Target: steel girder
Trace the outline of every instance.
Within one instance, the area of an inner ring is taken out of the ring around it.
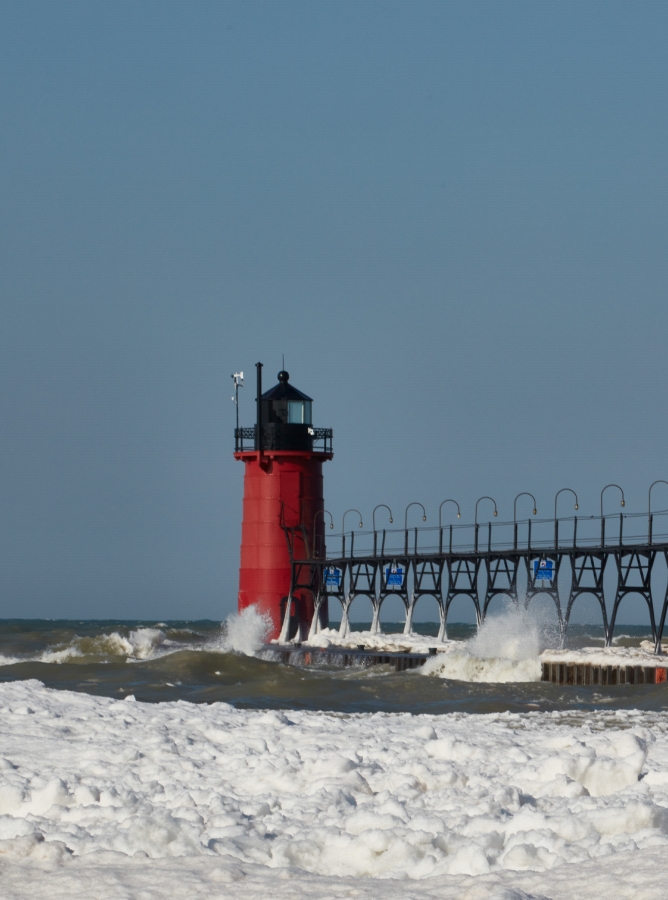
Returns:
[[[316,611],[311,626],[312,635],[321,627],[320,612],[325,597],[339,600],[342,606],[342,636],[348,627],[349,609],[356,596],[369,597],[373,613],[372,630],[379,631],[381,607],[388,596],[397,596],[404,606],[406,617],[405,630],[410,631],[416,604],[422,596],[432,596],[437,602],[440,620],[439,640],[446,639],[448,617],[453,600],[460,596],[468,597],[473,605],[478,626],[485,620],[492,602],[497,596],[508,596],[513,603],[519,604],[519,574],[523,574],[526,581],[524,606],[539,596],[550,597],[554,602],[562,634],[566,634],[576,600],[586,595],[593,596],[599,605],[606,645],[611,645],[620,607],[625,598],[634,594],[642,597],[647,605],[652,636],[658,653],[668,613],[668,586],[662,593],[658,618],[652,583],[652,573],[657,557],[662,557],[668,571],[668,545],[617,546],[584,548],[577,547],[493,552],[487,550],[471,553],[442,552],[435,554],[408,553],[401,556],[332,557],[325,559],[292,560],[292,593],[299,589],[312,591]],[[538,558],[550,558],[553,563],[553,578],[547,582],[539,581],[531,565]],[[387,585],[385,568],[393,563],[405,570],[401,586]],[[616,584],[607,600],[604,579],[609,564],[615,568]],[[325,569],[331,566],[341,571],[340,585],[326,586]],[[565,564],[570,568],[570,578],[559,577]]]

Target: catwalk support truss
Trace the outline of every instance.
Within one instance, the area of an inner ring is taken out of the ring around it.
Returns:
[[[454,599],[461,597],[469,599],[480,627],[496,598],[508,598],[514,604],[527,607],[538,598],[546,598],[554,608],[563,640],[576,605],[587,595],[598,603],[606,646],[612,643],[621,606],[629,597],[641,598],[656,652],[660,652],[668,605],[668,534],[657,534],[657,519],[668,525],[668,512],[649,516],[628,516],[506,523],[345,533],[334,538],[338,552],[298,560],[292,553],[298,528],[285,529],[292,566],[290,601],[308,591],[313,598],[315,613],[308,627],[312,638],[327,620],[323,612],[332,601],[341,603],[341,637],[348,634],[351,607],[357,598],[366,597],[372,606],[372,632],[379,633],[382,607],[389,597],[399,598],[405,614],[404,633],[410,633],[417,604],[426,596],[436,600],[440,622],[438,640],[446,640],[448,619]],[[282,639],[289,639],[289,613],[294,619],[295,601],[287,604]]]

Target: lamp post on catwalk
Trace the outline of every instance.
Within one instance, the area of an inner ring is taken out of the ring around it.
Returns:
[[[262,363],[257,363],[256,423],[253,428],[235,428],[235,459],[242,460],[245,468],[238,608],[240,612],[252,605],[271,619],[272,629],[269,638],[306,639],[314,611],[313,592],[303,588],[295,592],[288,607],[291,578],[291,546],[293,558],[302,559],[324,555],[324,509],[322,463],[333,458],[331,429],[315,429],[312,424],[312,399],[289,383],[289,374],[284,369],[278,373],[278,383],[262,394]],[[329,625],[326,601],[321,607],[321,627]]]

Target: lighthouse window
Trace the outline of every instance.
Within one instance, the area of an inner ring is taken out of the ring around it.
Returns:
[[[288,423],[305,424],[311,424],[311,407],[312,405],[310,401],[289,401],[288,406]]]

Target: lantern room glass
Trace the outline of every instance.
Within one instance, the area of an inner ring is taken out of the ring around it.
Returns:
[[[302,424],[311,425],[312,419],[312,405],[311,401],[288,401],[288,423],[295,424]]]

